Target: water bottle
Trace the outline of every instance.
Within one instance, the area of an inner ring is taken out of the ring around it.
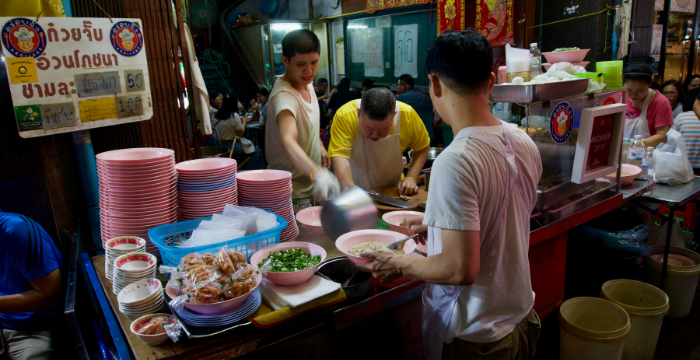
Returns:
[[[647,147],[644,157],[642,161],[642,170],[641,177],[646,180],[653,180],[655,171],[654,172],[655,166],[655,162],[654,147]]]
[[[644,148],[642,144],[642,139],[641,135],[635,135],[634,143],[630,146],[628,151],[627,158],[627,163],[641,167],[642,163],[642,160],[644,156]]]
[[[541,55],[540,51],[538,48],[537,43],[530,43],[530,52],[532,56],[530,64],[530,79],[534,79],[535,76],[542,74]]]

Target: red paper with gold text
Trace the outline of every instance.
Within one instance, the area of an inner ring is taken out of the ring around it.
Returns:
[[[377,11],[413,5],[422,4],[426,4],[431,2],[431,0],[367,0],[366,7],[366,13],[373,13]]]
[[[480,33],[489,40],[492,46],[503,46],[514,43],[513,26],[513,4],[512,0],[476,0],[476,20],[475,25],[476,31]]]
[[[465,29],[465,0],[438,0],[438,7],[437,11],[438,15],[438,26],[437,31],[438,35],[443,31],[455,30],[460,31]]]

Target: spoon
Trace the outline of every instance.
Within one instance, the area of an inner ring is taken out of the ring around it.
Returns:
[[[397,249],[399,245],[403,244],[405,242],[418,236],[420,234],[415,234],[413,235],[397,241],[393,243],[387,247],[389,250],[393,251]]]
[[[353,273],[350,278],[347,279],[342,285],[342,287],[346,287],[354,277],[354,275],[357,273]]]

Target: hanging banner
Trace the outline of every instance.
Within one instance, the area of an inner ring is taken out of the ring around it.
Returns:
[[[145,46],[140,19],[72,18],[41,17],[38,22],[29,18],[0,17],[2,50],[4,57],[19,135],[26,138],[107,126],[150,119],[153,113]]]
[[[366,30],[367,36],[365,44],[364,57],[364,61],[365,77],[384,77],[383,44],[383,30],[380,28],[370,28]]]
[[[492,46],[504,46],[507,44],[514,44],[513,23],[513,4],[512,0],[476,0],[476,20],[475,24],[476,30],[489,40]]]
[[[413,5],[424,4],[428,4],[433,0],[366,0],[366,13],[373,13],[380,10],[384,10]]]
[[[674,12],[695,13],[696,4],[695,0],[671,0],[671,11]],[[664,0],[655,0],[655,11],[663,11],[665,7]]]
[[[399,77],[404,74],[409,74],[414,78],[418,78],[417,59],[418,37],[418,25],[415,24],[408,25],[394,26],[394,76]]]
[[[465,29],[465,0],[438,0],[438,7],[437,9],[438,17],[437,33],[439,36],[442,31],[448,31],[453,30],[460,31]]]

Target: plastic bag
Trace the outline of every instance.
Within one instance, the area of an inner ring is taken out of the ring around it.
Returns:
[[[685,142],[681,134],[676,129],[671,129],[667,134],[667,143],[659,145],[654,152],[656,160],[655,165],[654,181],[658,183],[666,183],[670,185],[675,185],[690,182],[694,176],[692,166],[689,161]]]
[[[612,248],[622,250],[628,253],[639,256],[643,255],[647,253],[647,245],[644,241],[647,237],[649,233],[649,226],[645,224],[640,224],[629,230],[623,231],[607,231],[585,226],[579,226],[575,228],[577,232],[596,241],[600,248]]]
[[[171,323],[163,326],[164,329],[168,336],[173,342],[177,342],[182,334],[182,329],[179,323],[175,322]]]
[[[678,218],[675,218],[673,228],[671,233],[670,246],[674,247],[685,248],[682,229],[679,222]],[[667,232],[669,222],[667,220],[659,230],[655,236],[648,239],[647,244],[649,246],[663,246],[666,244]]]

